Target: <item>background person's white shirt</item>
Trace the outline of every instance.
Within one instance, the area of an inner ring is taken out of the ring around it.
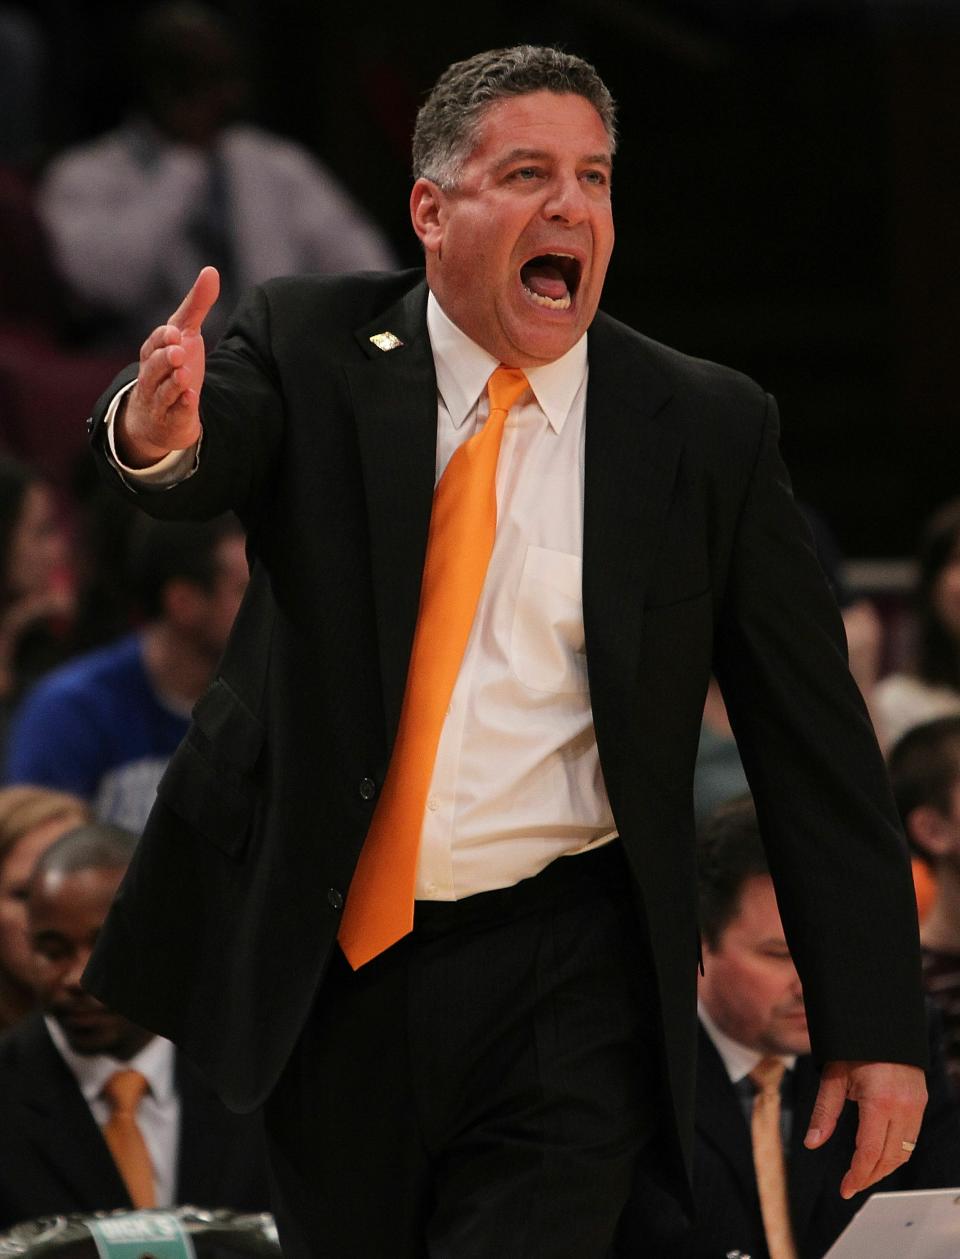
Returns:
[[[57,1050],[74,1076],[97,1124],[102,1128],[111,1117],[110,1103],[103,1097],[103,1089],[110,1077],[119,1071],[129,1069],[139,1071],[146,1079],[149,1086],[137,1109],[136,1120],[144,1138],[153,1168],[156,1206],[161,1207],[175,1205],[181,1112],[175,1081],[175,1049],[171,1042],[154,1035],[140,1052],[125,1062],[104,1054],[81,1055],[72,1050],[56,1020],[47,1015],[45,1024]]]

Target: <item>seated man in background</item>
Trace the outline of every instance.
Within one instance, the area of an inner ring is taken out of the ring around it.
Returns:
[[[819,1086],[819,1070],[811,1055],[803,993],[785,938],[752,800],[742,797],[719,808],[703,829],[698,845],[698,873],[704,968],[699,987],[700,1022],[693,1185],[698,1217],[690,1226],[671,1199],[644,1181],[622,1217],[616,1259],[715,1259],[732,1251],[756,1259],[820,1259],[864,1203],[867,1192],[844,1201],[836,1187],[855,1146],[856,1109],[847,1103],[831,1143],[812,1151],[803,1145],[804,1124]],[[928,1106],[912,1158],[883,1181],[882,1191],[960,1186],[960,1114],[950,1098],[939,1041],[939,1020],[930,1012],[931,1067],[927,1074]]]
[[[84,801],[67,793],[26,785],[0,788],[0,1034],[31,1013],[35,1006],[32,960],[27,925],[26,896],[34,866],[45,849],[63,834],[91,820],[90,810]]]
[[[0,1040],[0,1231],[34,1216],[105,1209],[191,1204],[256,1211],[268,1209],[268,1194],[259,1120],[229,1114],[173,1046],[107,1009],[79,987],[79,978],[137,840],[133,834],[96,822],[74,829],[55,842],[40,858],[29,887],[28,909],[37,993],[42,1009]]]
[[[27,697],[14,719],[9,741],[5,780],[11,783],[28,782],[66,790],[92,801],[98,818],[137,831],[143,827],[166,763],[186,731],[192,706],[209,683],[224,647],[248,581],[243,533],[235,517],[225,516],[206,523],[160,523],[137,519],[129,548],[129,578],[148,621],[140,631],[72,661],[47,675]]]
[[[932,905],[921,923],[923,975],[929,998],[938,1006],[943,1017],[945,1058],[954,1095],[960,1102],[960,716],[946,716],[913,728],[898,741],[889,753],[889,767],[896,800],[909,841],[933,872],[935,888]]]
[[[40,209],[63,274],[78,296],[101,311],[114,335],[103,340],[132,347],[140,343],[145,329],[165,320],[202,264],[216,261],[224,283],[224,299],[209,321],[205,333],[216,341],[241,290],[274,276],[304,272],[328,273],[393,267],[395,255],[381,232],[325,166],[299,144],[241,121],[251,82],[243,50],[227,18],[203,4],[178,1],[151,5],[136,21],[129,42],[130,77],[138,97],[135,111],[116,129],[67,151],[52,162],[40,188]]]

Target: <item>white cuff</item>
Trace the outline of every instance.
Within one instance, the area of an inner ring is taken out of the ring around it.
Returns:
[[[116,451],[114,431],[114,422],[123,398],[136,383],[135,379],[118,392],[111,401],[104,419],[107,434],[108,460],[129,486],[134,489],[165,489],[184,481],[194,474],[198,467],[201,438],[189,448],[171,451],[156,463],[142,469],[134,469],[123,464]]]

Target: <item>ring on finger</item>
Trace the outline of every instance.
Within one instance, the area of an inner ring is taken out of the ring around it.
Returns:
[[[901,1140],[901,1147],[903,1151],[909,1154],[913,1152],[916,1148],[916,1141]]]

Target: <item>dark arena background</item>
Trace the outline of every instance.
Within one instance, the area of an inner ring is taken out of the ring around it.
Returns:
[[[460,5],[432,0],[338,4],[306,0],[237,0],[219,5],[247,37],[255,86],[251,117],[304,143],[329,164],[385,228],[402,260],[417,262],[417,245],[407,222],[408,136],[421,96],[446,64],[479,49],[523,41],[559,44],[594,60],[620,103],[622,137],[615,182],[618,242],[604,300],[606,309],[658,339],[740,368],[762,382],[780,400],[785,451],[798,493],[830,522],[845,556],[878,559],[912,555],[921,521],[960,487],[960,444],[955,381],[960,305],[960,5],[944,0],[561,0]],[[126,99],[125,40],[139,4],[40,0],[27,8],[45,33],[47,62],[39,139],[40,158],[116,123]]]

